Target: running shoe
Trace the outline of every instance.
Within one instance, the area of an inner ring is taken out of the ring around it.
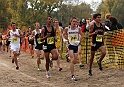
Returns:
[[[59,68],[59,71],[62,71],[62,68]]]
[[[80,64],[79,67],[81,67],[79,68],[84,67],[84,64]]]
[[[98,65],[100,70],[102,71],[102,66],[101,62],[98,62],[97,60]]]
[[[19,70],[19,67],[17,65],[16,69]]]
[[[92,76],[92,70],[89,70],[89,75]]]
[[[74,75],[72,75],[72,79],[73,81],[77,81],[77,80]]]
[[[34,56],[31,57],[34,58]]]
[[[52,69],[53,65],[53,62],[51,57],[50,60],[50,65],[49,65]]]
[[[41,71],[41,69],[39,68],[36,70]]]
[[[48,70],[46,73],[46,78],[50,78],[50,72]]]

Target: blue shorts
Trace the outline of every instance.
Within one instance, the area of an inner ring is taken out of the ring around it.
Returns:
[[[78,51],[78,46],[69,45],[68,48],[69,50],[73,50],[74,53],[77,53]]]

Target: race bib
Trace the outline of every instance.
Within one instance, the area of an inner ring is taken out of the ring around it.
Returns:
[[[102,35],[97,35],[96,38],[97,43],[98,42],[102,42]]]
[[[77,39],[76,35],[72,35],[70,38],[70,42],[76,42],[77,40]]]
[[[47,40],[47,44],[54,44],[54,37],[48,37]]]
[[[37,38],[38,45],[39,44],[41,44],[42,43],[40,38]]]
[[[12,41],[13,43],[17,43],[18,41],[18,39],[17,38],[13,38]]]

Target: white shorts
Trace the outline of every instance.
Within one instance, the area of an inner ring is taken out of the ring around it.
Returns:
[[[19,53],[20,49],[20,45],[16,46],[11,45],[10,48],[11,51],[14,52]]]

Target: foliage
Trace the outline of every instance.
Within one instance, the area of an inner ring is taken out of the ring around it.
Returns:
[[[99,6],[97,10],[97,12],[103,13],[102,14],[104,17],[106,13],[111,13],[111,15],[117,18],[120,23],[124,26],[124,21],[123,23],[124,17],[123,15],[124,11],[123,13],[124,7],[123,9],[124,5],[124,0],[102,0],[102,2]]]
[[[34,23],[37,22],[39,22],[41,24],[45,23],[45,18],[49,15],[50,15],[54,18],[52,19],[57,19],[63,23],[65,25],[63,26],[68,26],[69,21],[72,16],[73,16],[77,17],[81,19],[83,18],[87,18],[91,17],[92,9],[91,9],[89,4],[83,3],[85,2],[80,3],[79,0],[47,0],[4,0],[0,0],[0,13],[1,17],[0,15],[0,19],[2,22],[0,22],[1,23],[5,23],[3,24],[5,26],[9,25],[7,24],[13,22],[17,23],[18,27],[24,26],[28,27],[29,26],[34,27]],[[3,22],[2,20],[6,21],[4,22],[6,23]],[[72,2],[76,1],[75,2],[75,3]],[[58,10],[55,10],[56,9]]]
[[[8,5],[7,1],[3,0],[0,0],[0,28],[5,29],[7,26],[9,22],[9,14],[8,16],[9,12],[7,12]]]

